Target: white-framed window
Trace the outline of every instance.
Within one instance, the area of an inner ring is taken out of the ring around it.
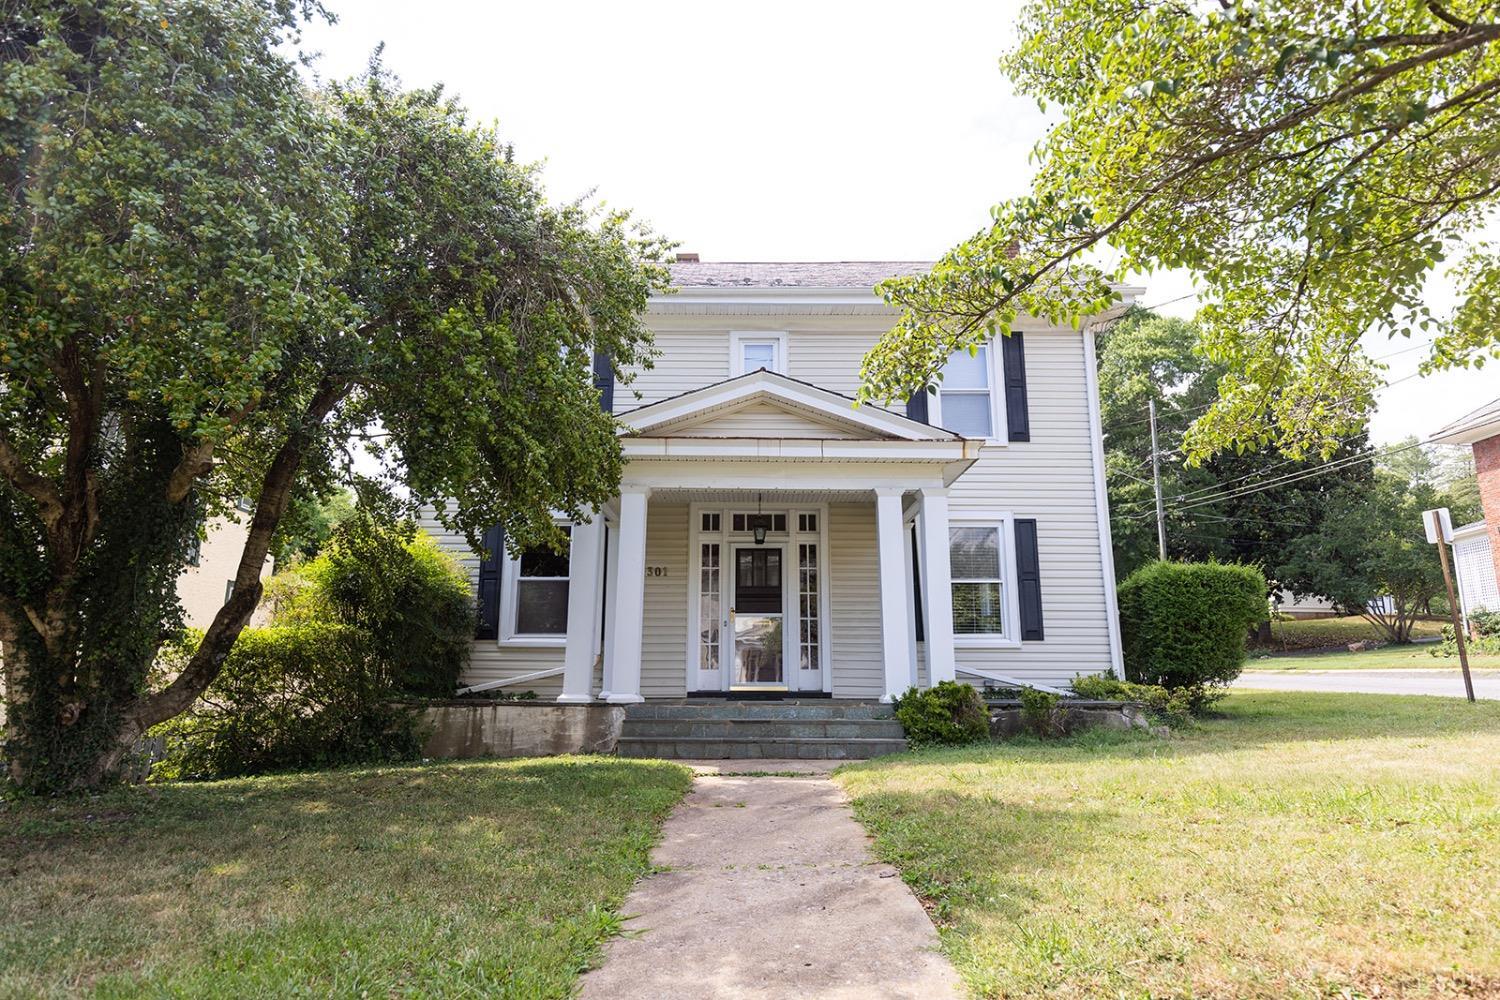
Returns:
[[[1006,515],[980,520],[953,520],[949,528],[949,553],[954,639],[957,644],[982,645],[1009,644],[1015,640],[1017,612],[1014,588],[1015,566],[1010,516]]]
[[[566,544],[559,553],[545,547],[528,548],[518,560],[507,553],[503,556],[501,641],[521,645],[564,645],[566,641],[569,596],[570,550]],[[563,531],[570,536],[572,526],[563,526]]]
[[[731,376],[737,376],[764,369],[782,374],[786,373],[786,333],[734,332],[731,336]]]
[[[1002,443],[1006,438],[1002,382],[993,344],[982,345],[973,356],[966,350],[957,351],[948,359],[937,394],[931,400],[933,423],[968,438]]]

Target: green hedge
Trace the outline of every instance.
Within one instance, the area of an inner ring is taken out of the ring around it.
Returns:
[[[245,630],[237,639],[218,677],[190,711],[152,730],[164,739],[165,758],[152,770],[155,779],[216,778],[286,770],[419,758],[423,741],[415,708],[394,701],[395,687],[384,660],[372,654],[370,638],[358,629],[322,621],[287,626]]]
[[[1250,628],[1264,620],[1268,612],[1266,582],[1260,570],[1248,565],[1218,563],[1182,563],[1158,561],[1138,569],[1118,587],[1126,675],[1132,682],[1159,685],[1169,690],[1227,685],[1239,675],[1246,655],[1246,639]]]

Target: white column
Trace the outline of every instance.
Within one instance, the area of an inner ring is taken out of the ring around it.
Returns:
[[[613,664],[608,648],[609,637],[613,632],[614,609],[615,605],[619,526],[617,521],[607,521],[606,547],[601,586],[605,603],[602,611],[604,640],[600,648],[602,660],[600,700],[608,702],[613,684]]]
[[[592,680],[594,657],[595,616],[600,576],[598,571],[602,550],[604,520],[602,513],[595,513],[592,521],[575,524],[571,530],[567,635],[564,659],[563,690],[557,701],[568,703],[588,702],[592,700]]]
[[[920,492],[922,500],[920,521],[921,541],[919,548],[922,557],[921,576],[923,589],[924,634],[929,686],[956,678],[953,638],[948,489],[924,487]]]
[[[906,617],[908,580],[905,576],[906,563],[903,525],[902,490],[898,488],[876,488],[877,541],[884,678],[882,701],[889,702],[904,692],[909,683],[912,654]]]
[[[615,573],[609,584],[613,614],[605,650],[606,662],[611,664],[608,702],[618,704],[641,702],[640,686],[646,532],[648,488],[623,488],[621,492],[617,551],[615,555]]]

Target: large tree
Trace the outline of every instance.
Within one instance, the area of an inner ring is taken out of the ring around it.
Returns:
[[[1371,329],[1434,334],[1428,368],[1479,363],[1500,352],[1500,254],[1471,239],[1500,201],[1500,7],[1486,0],[1219,0],[1033,0],[1021,15],[1019,44],[1002,62],[1019,89],[1059,116],[1036,151],[1037,172],[1029,195],[995,205],[989,225],[946,255],[928,275],[889,280],[883,290],[903,315],[864,363],[864,395],[895,400],[937,381],[950,353],[1008,330],[1018,313],[1077,323],[1114,299],[1107,280],[1162,267],[1190,269],[1203,288],[1201,347],[1224,369],[1216,404],[1201,415],[1184,443],[1195,460],[1230,446],[1330,454],[1371,409],[1380,371],[1360,350],[1357,340]],[[1432,316],[1422,302],[1423,285],[1444,264],[1453,264],[1461,301],[1452,315]],[[1090,266],[1107,247],[1118,254],[1116,268]]]
[[[1370,485],[1341,490],[1333,498],[1318,531],[1291,542],[1286,555],[1287,569],[1307,581],[1305,591],[1326,598],[1343,607],[1357,610],[1395,642],[1408,642],[1414,619],[1442,589],[1443,581],[1437,555],[1426,539],[1420,513],[1437,505],[1438,495],[1431,485],[1410,482],[1391,472],[1381,470]]]
[[[1311,581],[1292,575],[1282,563],[1289,542],[1316,532],[1331,496],[1346,486],[1369,483],[1372,463],[1357,456],[1372,456],[1363,430],[1340,442],[1332,461],[1346,464],[1324,465],[1316,459],[1286,460],[1267,449],[1216,454],[1197,466],[1184,462],[1183,439],[1193,420],[1214,402],[1222,368],[1193,349],[1198,337],[1196,324],[1133,308],[1099,338],[1099,386],[1113,542],[1120,578],[1159,556],[1151,473],[1151,440],[1147,402],[1155,400],[1169,558],[1199,560],[1211,557],[1257,564],[1274,585],[1305,590]]]
[[[290,0],[76,0],[65,3],[6,3],[0,25],[0,594],[9,776],[24,787],[47,791],[97,785],[115,774],[142,732],[185,709],[212,680],[260,597],[259,571],[292,496],[318,496],[351,477],[348,442],[378,427],[390,473],[405,481],[404,503],[452,498],[442,517],[471,536],[499,521],[514,540],[556,542],[551,511],[577,515],[611,495],[621,467],[612,421],[599,410],[589,364],[595,350],[630,366],[650,353],[641,318],[648,296],[665,281],[662,244],[618,215],[548,205],[535,172],[436,90],[404,91],[377,70],[348,84],[311,93],[285,56],[306,9]],[[153,690],[147,671],[160,642],[180,621],[174,587],[197,525],[243,496],[254,506],[232,593],[183,671]]]

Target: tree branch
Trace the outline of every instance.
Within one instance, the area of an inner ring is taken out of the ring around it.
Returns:
[[[300,425],[292,431],[266,470],[256,508],[238,565],[230,598],[215,616],[196,652],[182,672],[165,688],[140,700],[130,714],[137,733],[186,710],[217,676],[234,643],[256,609],[262,590],[260,577],[273,535],[285,513],[301,462],[314,441],[321,423],[350,390],[350,382],[323,380],[303,413]]]

